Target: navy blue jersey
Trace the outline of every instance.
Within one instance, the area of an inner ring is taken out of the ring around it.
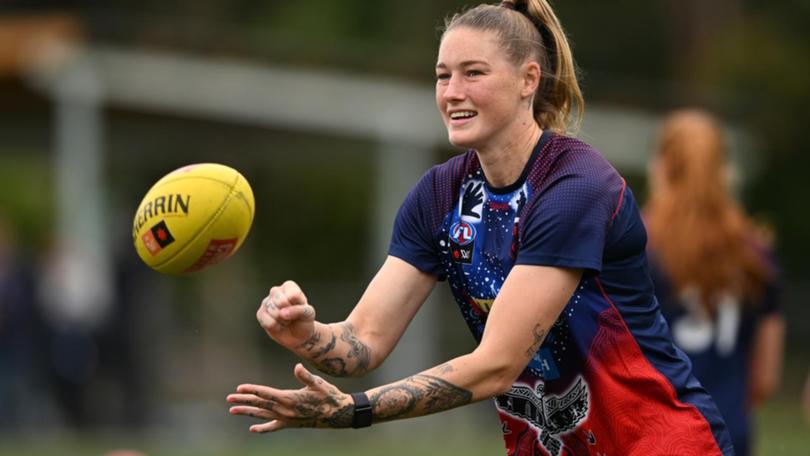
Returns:
[[[691,359],[695,375],[713,397],[728,427],[737,456],[748,456],[751,452],[750,408],[748,397],[750,371],[756,367],[750,365],[751,352],[757,326],[763,318],[780,312],[778,296],[779,287],[775,279],[766,284],[760,302],[756,303],[746,302],[731,294],[726,294],[719,298],[714,317],[706,315],[696,290],[688,290],[678,293],[657,262],[653,260],[651,268],[657,295],[664,315],[671,327],[674,341]]]
[[[733,453],[724,424],[710,397],[692,375],[688,357],[674,346],[654,295],[646,263],[646,235],[633,195],[620,175],[595,149],[575,139],[544,131],[517,183],[504,188],[493,188],[487,182],[475,152],[469,151],[429,170],[408,195],[397,216],[389,253],[440,279],[446,279],[472,335],[480,342],[490,309],[512,267],[517,264],[580,268],[585,271],[578,287],[528,366],[514,383],[510,392],[495,399],[509,455],[616,454],[663,454],[700,455]]]

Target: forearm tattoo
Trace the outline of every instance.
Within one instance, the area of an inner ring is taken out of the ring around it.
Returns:
[[[374,413],[375,422],[415,416],[425,415],[450,409],[470,403],[472,399],[472,392],[454,385],[441,378],[430,375],[419,374],[396,383],[382,387],[370,396],[370,400]]]
[[[322,335],[318,331],[314,331],[312,335],[299,347],[307,352],[313,351],[320,341]]]
[[[358,376],[365,374],[368,370],[370,363],[370,348],[358,339],[354,333],[353,325],[345,322],[340,324],[329,326],[330,333],[329,342],[321,342],[321,333],[316,331],[312,336],[299,347],[317,368],[324,373],[337,377]],[[339,341],[335,331],[340,331]]]
[[[351,426],[354,412],[354,405],[350,404],[341,406],[339,400],[341,393],[336,388],[330,387],[326,397],[308,392],[303,391],[296,394],[293,398],[294,403],[293,407],[297,418],[293,422],[293,426],[299,427],[336,428],[347,428]]]
[[[304,419],[297,423],[300,427],[315,427],[346,428],[351,426],[354,410],[354,404],[347,405],[337,409],[334,413],[329,414],[329,409],[339,405],[333,401],[325,400],[309,395],[297,398],[296,397],[295,410],[299,417],[313,417],[308,419]]]
[[[525,354],[530,358],[534,357],[536,353],[539,349],[542,344],[544,340],[546,335],[546,331],[538,324],[533,328],[533,333],[534,339],[532,345],[526,350]]]

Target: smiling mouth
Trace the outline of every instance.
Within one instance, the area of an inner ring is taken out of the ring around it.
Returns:
[[[477,116],[477,112],[473,111],[457,111],[449,114],[449,118],[452,120],[462,120],[472,118],[476,116]]]

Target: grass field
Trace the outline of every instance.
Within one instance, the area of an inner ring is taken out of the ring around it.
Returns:
[[[306,439],[295,440],[287,438],[262,437],[263,441],[240,445],[234,449],[223,448],[221,442],[211,446],[215,448],[200,448],[199,443],[192,444],[186,449],[180,442],[161,444],[149,443],[142,445],[124,445],[123,449],[136,447],[149,456],[296,456],[307,455],[352,456],[408,456],[419,455],[464,454],[468,456],[488,456],[504,454],[502,443],[496,439],[482,439],[469,432],[466,438],[459,433],[446,439],[427,438],[417,435],[407,438],[403,436],[393,436],[389,438],[379,435],[368,438],[357,432],[344,431],[314,440]],[[103,438],[92,441],[67,440],[22,444],[0,445],[0,456],[101,456],[113,448],[123,448],[120,445]]]
[[[757,455],[764,456],[776,455],[801,456],[810,454],[810,423],[802,417],[797,399],[791,401],[789,398],[782,398],[765,405],[759,413],[756,420],[758,427]]]
[[[80,437],[50,435],[45,429],[41,436],[31,435],[25,438],[0,435],[0,456],[102,456],[113,448],[137,448],[149,456],[299,456],[303,455],[352,456],[400,456],[462,454],[466,456],[495,456],[505,454],[494,417],[471,419],[462,412],[454,412],[406,422],[392,423],[357,431],[292,430],[270,435],[257,436],[247,432],[247,426],[236,429],[199,429],[192,435],[154,434],[138,436],[115,434],[106,434]],[[810,454],[810,424],[803,420],[795,394],[785,392],[764,406],[758,414],[759,437],[756,447],[758,456],[804,456]]]

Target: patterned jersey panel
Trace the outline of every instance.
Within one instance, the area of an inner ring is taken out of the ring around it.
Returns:
[[[593,148],[575,139],[566,137],[556,137],[547,144],[528,174],[528,183],[532,190],[532,197],[521,214],[520,235],[520,253],[517,258],[517,264],[536,264],[586,269],[596,273],[601,270],[607,230],[622,196],[624,181],[612,166]]]

